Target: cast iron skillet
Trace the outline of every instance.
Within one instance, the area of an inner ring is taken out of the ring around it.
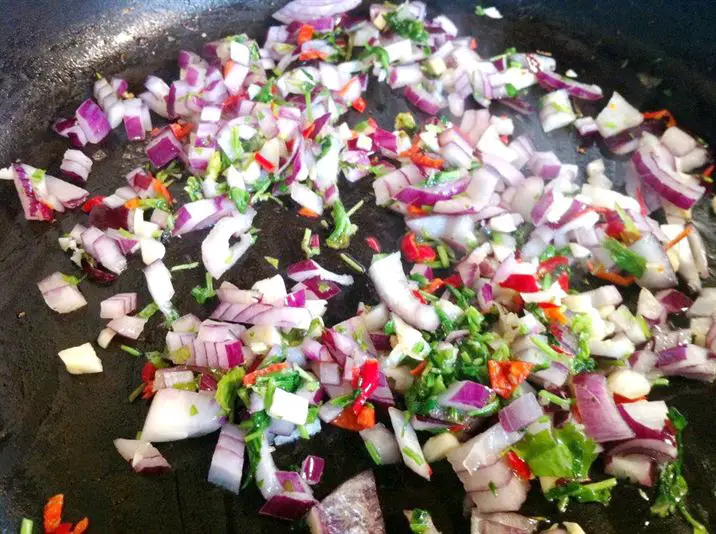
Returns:
[[[173,474],[151,479],[134,475],[112,446],[113,438],[135,436],[148,409],[142,401],[129,405],[126,397],[138,382],[142,363],[115,348],[100,352],[106,370],[102,375],[69,376],[56,356],[57,350],[95,339],[100,327],[98,301],[120,291],[138,291],[143,304],[150,300],[136,264],[110,288],[82,283],[89,307],[68,316],[53,314],[44,304],[34,283],[54,270],[74,271],[56,245],[57,237],[85,216],[71,213],[52,224],[25,222],[11,183],[1,183],[0,194],[0,532],[16,532],[21,516],[40,518],[42,504],[52,493],[65,493],[67,519],[91,518],[93,533],[196,532],[227,533],[300,531],[303,527],[256,516],[262,498],[253,486],[235,497],[207,484],[206,475],[216,436],[159,445],[174,468]],[[19,157],[56,175],[66,143],[48,132],[49,122],[60,113],[69,114],[89,92],[95,72],[126,77],[136,89],[147,74],[158,71],[172,79],[178,49],[198,50],[204,41],[243,31],[262,40],[276,3],[158,0],[133,3],[71,0],[44,0],[20,4],[3,0],[0,6],[0,161],[4,166]],[[499,21],[475,18],[472,1],[429,2],[431,10],[440,9],[480,41],[479,51],[488,56],[510,47],[553,51],[562,70],[573,67],[583,79],[619,91],[642,110],[669,107],[685,126],[708,139],[716,123],[715,58],[709,30],[716,10],[708,0],[685,2],[673,13],[653,2],[495,2],[507,18]],[[401,509],[419,506],[430,510],[443,533],[469,532],[461,511],[464,492],[446,462],[437,465],[430,485],[400,466],[375,469],[389,533],[407,532]],[[692,493],[690,503],[704,523],[715,525],[716,433],[712,420],[716,404],[712,386],[679,381],[660,395],[688,415],[686,470]],[[620,485],[609,508],[598,505],[573,506],[561,516],[534,489],[524,509],[527,513],[579,521],[588,533],[690,532],[681,519],[654,520],[634,487]],[[259,209],[260,241],[227,277],[242,287],[275,272],[261,257],[276,256],[283,266],[299,258],[299,240],[306,220],[270,202]],[[357,436],[328,427],[318,438],[280,448],[274,457],[282,468],[297,465],[308,452],[326,457],[328,469],[316,492],[320,499],[343,480],[372,465]],[[94,195],[114,191],[127,171],[144,161],[141,144],[126,145],[119,128],[101,145],[85,149],[96,161],[88,186]],[[369,200],[355,218],[361,229],[352,252],[366,264],[371,252],[361,244],[365,235],[376,234],[386,249],[394,249],[404,226],[401,219],[374,207]],[[599,145],[588,146],[585,155],[576,152],[572,132],[557,132],[548,141],[533,118],[519,121],[518,129],[532,133],[539,148],[556,148],[562,161],[582,163],[601,154]],[[371,86],[368,111],[385,127],[407,105],[384,86]],[[329,305],[328,325],[352,314],[358,301],[374,302],[376,296],[360,282]],[[206,316],[207,311],[187,297],[190,288],[201,281],[202,271],[178,272],[175,282],[180,310]],[[196,259],[201,234],[171,243],[166,263],[170,265]],[[153,324],[137,345],[141,348],[162,348],[163,331]],[[371,190],[367,181],[354,187],[341,185],[346,205],[350,206]],[[698,222],[712,249],[714,238],[708,209],[699,209]],[[664,80],[655,89],[646,89],[636,77],[642,73]],[[321,257],[329,268],[345,269],[331,252]],[[619,174],[620,162],[609,161],[610,176]]]

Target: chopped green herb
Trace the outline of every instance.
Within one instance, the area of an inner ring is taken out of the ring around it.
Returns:
[[[692,527],[694,534],[707,534],[708,532],[705,526],[695,519],[688,510],[686,503],[686,499],[688,492],[688,485],[683,475],[683,431],[687,424],[685,417],[674,407],[669,409],[668,416],[676,432],[676,437],[678,454],[676,460],[669,463],[661,469],[657,491],[657,497],[651,509],[651,513],[660,517],[666,517],[678,511]]]
[[[182,264],[171,267],[170,271],[173,272],[181,271],[186,270],[191,270],[196,268],[199,267],[199,262],[192,262],[190,263]]]
[[[133,356],[138,357],[142,356],[142,352],[139,351],[129,346],[125,345],[121,345],[120,348],[124,351]]]
[[[518,455],[527,462],[533,473],[537,476],[545,476],[556,477],[574,480],[581,480],[588,477],[590,466],[598,456],[595,442],[589,438],[575,425],[571,423],[567,423],[560,428],[546,429],[534,434],[527,434],[514,448]]]
[[[130,394],[128,397],[128,402],[132,403],[142,394],[145,388],[146,387],[144,383],[140,383]]]
[[[311,258],[320,254],[320,247],[311,247],[312,231],[306,227],[301,243],[301,249],[304,253],[307,259],[311,259]]]
[[[510,98],[515,98],[519,96],[519,92],[518,91],[513,84],[509,83],[508,82],[505,86],[505,87],[507,94]]]
[[[264,256],[265,261],[270,264],[270,265],[276,269],[278,269],[279,265],[279,261],[277,258],[269,256]]]
[[[363,275],[366,271],[365,267],[362,265],[354,258],[350,255],[346,253],[340,253],[339,256],[348,266],[356,272]]]
[[[493,496],[497,497],[497,487],[493,481],[491,481],[488,483],[488,487]]]
[[[275,78],[270,78],[256,95],[253,100],[259,102],[267,103],[271,102],[273,98],[272,94],[272,90],[274,86],[275,82]]]
[[[156,303],[152,302],[143,308],[137,315],[142,318],[147,319],[151,318],[159,309],[159,307]]]
[[[578,342],[577,351],[574,358],[570,360],[570,365],[572,374],[577,374],[592,371],[596,368],[596,362],[591,356],[589,345],[589,341],[592,329],[591,318],[588,314],[576,314],[572,320],[571,327],[572,331],[577,337]]]
[[[244,368],[238,366],[229,370],[218,382],[215,398],[224,413],[231,417],[233,414],[234,405],[237,395],[237,390],[241,387],[245,372]]]
[[[621,269],[638,278],[642,277],[646,270],[647,261],[644,257],[634,252],[614,238],[608,237],[602,242],[602,246],[609,252],[611,258]]]
[[[577,482],[570,482],[561,486],[556,486],[545,493],[545,497],[551,501],[557,501],[560,511],[565,511],[571,497],[580,503],[597,502],[606,505],[611,501],[611,489],[616,486],[617,482],[615,478],[611,478],[602,481],[588,484],[581,484]]]
[[[31,519],[25,518],[23,518],[21,523],[20,534],[33,534],[34,527],[34,523]]]
[[[61,273],[61,275],[63,279],[67,284],[74,285],[78,285],[84,278],[85,277],[80,277],[69,275],[68,275]]]
[[[476,6],[474,11],[475,15],[480,16],[485,16],[485,7],[484,9],[481,5],[477,5],[479,6]]]
[[[401,9],[399,9],[388,13],[384,16],[388,29],[399,35],[410,39],[418,43],[427,41],[428,35],[424,23],[416,19],[406,17],[402,17]]]
[[[198,414],[198,408],[195,406],[197,405],[192,404],[189,411],[190,415],[190,416],[194,416]]]
[[[385,334],[390,335],[395,335],[396,331],[395,329],[395,325],[393,320],[389,320],[384,326],[383,330]]]
[[[217,294],[213,286],[213,279],[211,275],[207,272],[205,276],[205,287],[197,286],[192,289],[191,293],[194,298],[199,304],[203,304],[210,298],[214,297]]]
[[[432,520],[430,514],[425,510],[417,508],[412,510],[409,520],[409,524],[411,532],[417,534],[424,534],[432,531]]]
[[[357,232],[358,228],[355,224],[352,224],[348,215],[340,199],[337,199],[333,205],[332,210],[332,214],[334,221],[334,230],[329,236],[326,241],[327,245],[331,248],[338,249],[343,249],[348,247],[350,243],[350,238]]]
[[[240,213],[245,213],[247,209],[249,201],[249,194],[246,190],[236,187],[232,187],[229,191],[229,198],[236,206]]]
[[[360,59],[366,59],[375,56],[381,64],[383,68],[388,69],[390,65],[390,61],[389,56],[386,50],[381,47],[376,47],[368,45],[364,47],[365,50]]]
[[[415,451],[408,447],[403,447],[401,450],[402,453],[409,458],[419,466],[426,462],[423,459],[421,454],[416,453]]]
[[[367,450],[372,459],[376,465],[382,465],[382,459],[375,445],[371,441],[365,440],[364,443]]]
[[[417,129],[417,124],[413,115],[409,112],[403,112],[397,114],[395,118],[394,125],[396,130],[405,130],[411,134]]]
[[[554,394],[546,390],[543,390],[539,392],[538,396],[545,401],[546,401],[560,407],[565,410],[569,410],[572,404],[571,399],[565,399]]]

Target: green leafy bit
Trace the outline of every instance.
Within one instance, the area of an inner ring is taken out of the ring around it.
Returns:
[[[412,510],[409,520],[409,524],[411,532],[417,534],[422,534],[430,532],[432,522],[430,514],[425,510],[417,508]]]
[[[233,413],[234,405],[237,395],[237,390],[241,387],[245,372],[244,368],[238,366],[229,370],[218,382],[215,398],[224,413],[229,416]]]
[[[173,272],[181,271],[186,270],[191,270],[196,268],[199,266],[199,262],[192,262],[190,263],[182,264],[171,267],[170,271]]]
[[[474,11],[475,15],[480,16],[485,16],[485,8],[480,5],[477,5]]]
[[[371,441],[365,440],[364,443],[367,450],[373,461],[376,465],[382,465],[382,459],[379,452],[376,447]]]
[[[264,409],[253,414],[250,419],[241,424],[242,427],[247,429],[248,432],[245,438],[246,449],[248,453],[250,469],[244,485],[244,488],[255,476],[255,471],[260,459],[261,443],[261,439],[265,432],[271,423],[271,419]]]
[[[249,194],[246,190],[236,187],[232,187],[229,191],[229,198],[236,206],[240,213],[245,213],[247,209],[250,197],[249,198]]]
[[[274,86],[275,82],[275,78],[270,78],[256,95],[253,100],[258,102],[267,103],[271,102],[273,98],[272,94],[272,90]]]
[[[213,286],[213,280],[212,276],[208,273],[206,273],[205,278],[205,287],[197,286],[192,289],[191,293],[194,298],[199,304],[203,304],[210,298],[214,297],[217,294]]]
[[[509,83],[508,82],[505,86],[505,87],[507,94],[510,98],[515,98],[519,96],[519,92],[518,91],[513,84]]]
[[[196,405],[192,404],[190,407],[189,414],[190,412],[190,416],[194,416],[198,414],[198,407],[197,409]]]
[[[404,447],[400,450],[405,456],[409,458],[419,466],[426,462],[425,461],[420,454],[417,453],[409,447]]]
[[[311,246],[312,235],[312,231],[306,227],[301,243],[301,249],[304,253],[307,259],[311,259],[311,258],[320,254],[320,246],[315,247]]]
[[[340,253],[339,256],[343,262],[356,272],[363,275],[366,271],[365,267],[357,261],[354,257],[349,254],[345,253]]]
[[[416,42],[425,42],[428,38],[428,34],[423,23],[418,20],[400,16],[404,14],[399,9],[386,14],[384,17],[388,28],[393,32],[403,37],[408,38]]]
[[[134,348],[126,345],[121,345],[120,348],[122,350],[133,356],[138,357],[142,356],[142,352],[141,352]]]
[[[84,278],[85,277],[79,277],[71,275],[68,275],[61,273],[62,279],[68,284],[77,286]]]
[[[164,169],[158,171],[155,175],[156,178],[160,183],[165,184],[171,179],[175,179],[180,178],[182,174],[178,164],[176,161],[174,161]]]
[[[383,68],[389,68],[390,64],[389,56],[386,50],[381,47],[376,47],[368,45],[364,47],[365,51],[360,59],[366,59],[375,56],[381,64]]]
[[[616,486],[617,482],[615,478],[611,478],[602,481],[588,484],[580,484],[576,482],[572,482],[559,486],[554,487],[545,493],[545,497],[551,501],[557,501],[560,511],[565,511],[570,498],[574,499],[580,503],[589,503],[594,502],[606,505],[611,501],[611,489]]]
[[[204,194],[201,185],[201,179],[194,176],[190,176],[186,181],[186,185],[184,186],[184,190],[189,197],[189,200],[195,201],[204,198]]]
[[[590,466],[597,457],[596,446],[595,442],[589,438],[575,425],[568,423],[560,428],[546,429],[533,435],[527,434],[514,448],[518,455],[527,462],[533,473],[537,476],[557,477],[574,480],[582,480],[588,477]]]
[[[34,529],[34,523],[31,519],[25,518],[23,518],[21,524],[20,530],[20,534],[32,534]]]
[[[686,507],[686,497],[688,493],[688,485],[683,475],[683,431],[687,424],[685,417],[673,406],[668,413],[668,417],[676,431],[676,435],[678,454],[676,460],[663,467],[660,474],[656,499],[651,508],[651,513],[660,517],[666,517],[678,511],[692,527],[694,534],[707,534],[707,528],[694,518]]]
[[[414,116],[409,112],[403,112],[397,114],[395,118],[394,125],[396,130],[405,130],[409,133],[416,131],[417,125]]]
[[[279,261],[277,258],[269,256],[264,256],[265,261],[270,264],[273,268],[278,269],[279,265]]]
[[[550,359],[556,361],[561,361],[564,357],[554,349],[546,342],[537,336],[531,336],[530,341],[543,353]]]
[[[601,243],[610,255],[611,259],[623,270],[632,275],[638,278],[642,277],[646,270],[647,261],[644,257],[634,252],[614,238],[608,237]]]
[[[341,200],[337,199],[333,205],[332,210],[332,214],[334,221],[334,229],[326,241],[327,245],[331,248],[338,249],[344,249],[348,247],[350,243],[350,238],[356,233],[358,229],[357,225],[351,223],[349,216],[346,211]]]
[[[556,405],[560,407],[565,410],[569,410],[572,404],[571,399],[566,399],[558,396],[546,390],[543,390],[538,393],[538,397],[543,400]]]
[[[572,374],[577,374],[592,371],[596,368],[596,362],[591,356],[589,345],[589,341],[592,329],[591,318],[588,314],[576,314],[572,320],[571,327],[572,332],[577,336],[577,351],[574,358],[570,360],[570,365]]]
[[[393,320],[390,320],[384,325],[383,329],[384,333],[388,335],[393,335],[396,333],[395,324]]]

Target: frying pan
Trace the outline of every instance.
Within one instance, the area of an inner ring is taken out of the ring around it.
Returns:
[[[57,237],[83,219],[83,214],[68,214],[52,224],[26,222],[11,183],[1,183],[0,206],[0,532],[16,532],[22,516],[39,519],[43,502],[59,491],[66,495],[65,517],[74,521],[89,515],[93,533],[203,532],[218,533],[300,532],[304,527],[257,516],[262,497],[253,486],[236,497],[207,484],[206,476],[216,436],[159,445],[175,470],[169,475],[149,479],[133,473],[112,447],[114,437],[132,438],[141,426],[148,407],[141,401],[129,404],[126,396],[138,384],[142,362],[114,348],[101,353],[105,370],[101,375],[69,376],[56,356],[58,350],[95,339],[100,327],[98,302],[119,291],[138,291],[143,304],[150,300],[137,265],[108,288],[82,283],[89,306],[66,317],[48,311],[34,283],[54,270],[73,271],[57,244]],[[175,79],[175,60],[179,49],[198,50],[203,42],[243,31],[262,40],[277,2],[213,0],[146,0],[142,1],[40,0],[21,3],[1,0],[0,9],[0,161],[4,166],[19,157],[56,175],[66,144],[47,130],[55,116],[69,113],[88,95],[95,72],[125,77],[135,89],[151,71]],[[709,0],[663,3],[655,0],[496,2],[506,18],[498,21],[473,16],[474,3],[454,0],[450,2],[428,2],[430,10],[445,12],[467,33],[479,38],[479,51],[487,57],[513,45],[521,50],[552,51],[562,70],[573,68],[583,80],[602,85],[608,94],[615,88],[641,110],[669,107],[685,127],[708,139],[716,126],[716,51],[711,30],[716,18],[716,4]],[[691,422],[686,431],[686,476],[692,489],[688,502],[705,524],[716,525],[716,426],[712,421],[716,403],[713,386],[681,381],[657,395],[682,410]],[[427,508],[444,534],[470,531],[462,512],[463,491],[446,461],[436,465],[433,483],[427,483],[399,465],[374,469],[389,533],[408,532],[401,510],[411,507]],[[575,505],[561,515],[533,489],[523,511],[560,520],[578,521],[588,533],[691,532],[679,517],[659,520],[648,515],[648,504],[631,485],[619,484],[611,506]],[[276,256],[283,266],[300,258],[299,241],[306,222],[292,211],[267,202],[254,223],[262,229],[260,241],[227,277],[241,287],[276,273],[261,257]],[[277,449],[276,464],[287,469],[309,453],[325,456],[328,468],[316,492],[320,499],[342,481],[372,465],[358,436],[329,427],[314,439]],[[126,144],[118,128],[103,144],[85,149],[96,161],[88,186],[93,195],[113,192],[126,172],[143,160],[142,144]],[[366,235],[377,235],[385,249],[394,249],[404,226],[401,219],[367,203],[354,217],[361,229],[351,253],[366,264],[371,252],[360,244]],[[576,153],[574,133],[561,130],[547,139],[533,117],[518,121],[518,129],[531,134],[539,148],[554,147],[562,161],[582,164],[604,153],[598,144],[585,146],[585,154]],[[372,83],[368,97],[370,113],[384,126],[408,106],[385,87]],[[376,301],[367,284],[358,283],[329,305],[328,324],[353,314],[358,301]],[[201,271],[177,272],[175,282],[180,310],[206,316],[208,309],[187,298],[190,288],[201,283]],[[166,260],[169,265],[197,260],[201,234],[172,242]],[[696,220],[713,254],[715,238],[709,209],[700,206]],[[348,207],[370,192],[370,183],[341,186]],[[162,347],[163,330],[154,324],[136,346],[148,349]],[[321,256],[328,268],[346,270],[334,253]],[[621,161],[609,160],[608,176],[618,175]],[[651,89],[638,81],[649,75]]]

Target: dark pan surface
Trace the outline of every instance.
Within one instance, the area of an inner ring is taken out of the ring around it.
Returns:
[[[52,313],[44,304],[34,282],[55,270],[74,271],[56,244],[56,238],[85,216],[71,213],[53,224],[25,223],[12,183],[0,183],[0,510],[0,532],[16,532],[22,516],[40,518],[42,503],[59,491],[66,495],[65,518],[75,521],[88,514],[94,532],[118,534],[142,532],[230,533],[299,531],[303,528],[258,516],[261,496],[253,486],[237,497],[210,486],[205,479],[216,436],[158,445],[175,469],[173,474],[150,479],[133,474],[111,445],[115,437],[134,437],[148,411],[145,402],[127,403],[127,396],[138,382],[142,363],[115,348],[99,352],[106,370],[102,375],[68,376],[56,355],[58,350],[94,339],[101,327],[98,302],[119,291],[139,291],[141,303],[150,301],[135,257],[131,269],[110,288],[81,284],[90,306],[66,317]],[[0,0],[0,161],[4,165],[19,157],[56,175],[66,143],[47,130],[51,118],[71,111],[89,92],[94,72],[125,76],[136,89],[151,71],[173,77],[178,49],[198,50],[202,42],[242,31],[262,40],[269,16],[278,4],[249,1],[233,7],[219,1],[86,2],[73,0],[62,2],[30,2],[22,9]],[[499,22],[475,17],[472,2],[428,2],[456,20],[463,31],[479,38],[479,51],[486,57],[510,47],[553,51],[562,70],[572,67],[584,79],[618,91],[642,110],[669,107],[688,129],[712,139],[716,120],[714,54],[708,31],[714,5],[700,1],[685,2],[676,14],[644,2],[515,3],[500,6],[506,18]],[[688,415],[686,464],[692,504],[706,524],[716,525],[716,428],[713,423],[716,404],[713,386],[680,381],[660,395]],[[437,465],[430,485],[401,466],[375,469],[389,533],[407,532],[401,509],[418,506],[431,510],[438,528],[446,534],[470,531],[462,512],[463,489],[445,462]],[[588,533],[691,532],[678,518],[654,521],[648,514],[648,505],[631,485],[619,485],[611,506],[574,505],[566,515],[557,514],[534,489],[524,511],[579,522]],[[276,256],[284,266],[300,258],[299,240],[307,220],[270,202],[261,207],[256,225],[262,229],[260,241],[226,278],[242,287],[275,272],[261,257]],[[328,467],[316,494],[321,498],[343,480],[372,465],[359,437],[330,427],[313,440],[280,448],[274,457],[283,469],[299,463],[308,452],[326,457]],[[144,160],[141,144],[126,145],[119,128],[103,145],[85,151],[97,159],[88,186],[92,194],[106,194],[117,188],[125,173]],[[366,264],[371,252],[361,243],[365,235],[377,235],[386,250],[394,248],[403,229],[402,219],[375,208],[369,200],[355,218],[361,229],[351,252]],[[572,132],[559,132],[547,140],[534,117],[517,123],[520,131],[532,133],[539,148],[555,147],[562,161],[582,164],[600,154],[600,146],[588,146],[586,155],[576,153]],[[368,99],[371,113],[385,127],[408,105],[383,86],[372,84]],[[353,314],[358,301],[374,302],[375,296],[360,282],[329,305],[328,324]],[[186,298],[191,287],[201,282],[201,270],[176,273],[175,282],[179,310],[205,316],[209,310]],[[166,260],[167,266],[197,259],[202,234],[171,242]],[[164,332],[156,323],[136,345],[144,349],[161,349]],[[341,185],[347,207],[369,193],[370,184],[366,181],[355,186]],[[714,250],[713,216],[702,208],[697,221]],[[658,87],[648,91],[637,81],[639,72],[664,79]],[[329,269],[346,270],[330,251],[320,257]],[[609,162],[610,176],[617,174],[621,162]]]

